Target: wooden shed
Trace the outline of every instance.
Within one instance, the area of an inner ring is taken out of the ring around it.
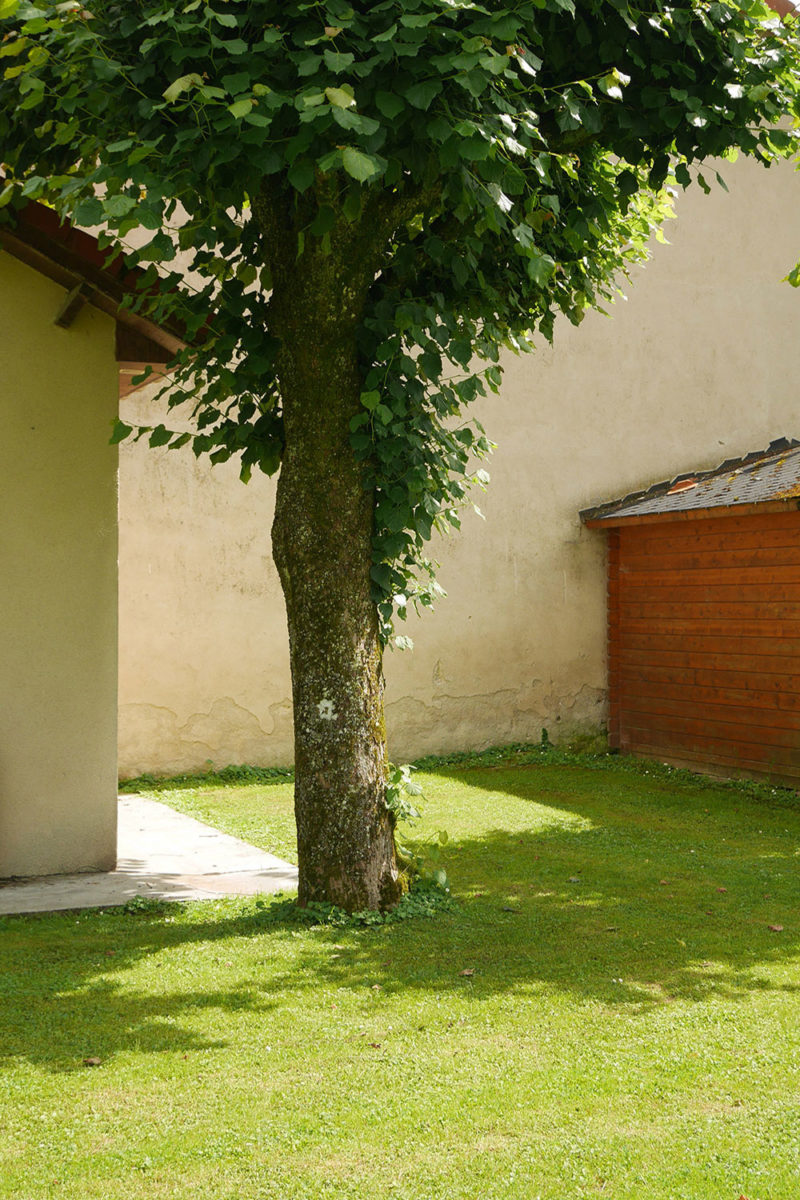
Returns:
[[[714,470],[687,475],[580,513],[585,525],[608,533],[608,651],[609,739],[614,749],[717,775],[757,777],[800,788],[800,442],[781,439],[762,452],[726,462]]]

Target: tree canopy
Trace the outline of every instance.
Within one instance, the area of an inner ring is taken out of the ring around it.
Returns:
[[[375,258],[369,303],[357,330],[363,378],[362,409],[352,420],[352,446],[376,492],[373,582],[384,625],[410,594],[428,602],[423,545],[436,523],[458,523],[473,454],[489,450],[483,431],[452,420],[468,401],[499,384],[501,347],[525,348],[534,330],[549,338],[557,311],[577,323],[589,307],[603,303],[665,215],[664,183],[689,184],[697,162],[738,149],[766,161],[793,148],[796,132],[776,122],[798,108],[797,40],[761,2],[633,5],[624,0],[532,0],[508,4],[447,0],[353,3],[348,0],[137,0],[55,4],[1,0],[0,156],[9,178],[0,201],[42,196],[81,225],[104,226],[120,244],[137,228],[151,233],[132,255],[167,282],[160,309],[178,306],[192,338],[171,401],[195,398],[197,427],[193,445],[217,461],[240,453],[243,473],[278,470],[282,453],[281,391],[270,319],[274,277],[287,253],[295,273],[348,248]],[[151,443],[178,445],[190,439],[158,427],[150,433]],[[184,270],[172,278],[166,268],[187,251],[192,292]]]

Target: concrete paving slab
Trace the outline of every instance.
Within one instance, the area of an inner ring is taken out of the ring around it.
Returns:
[[[123,905],[135,897],[180,900],[210,899],[233,895],[247,895],[297,890],[297,868],[247,843],[144,797],[130,794],[119,799],[118,866],[113,872],[52,876],[0,883],[0,913],[4,915]]]

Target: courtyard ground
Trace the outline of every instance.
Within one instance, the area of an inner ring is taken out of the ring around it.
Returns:
[[[740,1200],[797,1200],[800,1189],[800,805],[791,793],[716,785],[690,776],[608,760],[544,754],[528,765],[508,765],[502,755],[439,766],[421,777],[426,796],[420,838],[448,830],[445,860],[455,903],[453,910],[374,927],[298,923],[287,899],[240,899],[0,919],[0,1197],[16,1200],[296,1200],[401,1196],[410,1200]],[[292,857],[291,781],[223,786],[192,782],[157,792],[158,798],[291,861]]]

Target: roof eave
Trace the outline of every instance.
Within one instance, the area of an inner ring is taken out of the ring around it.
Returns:
[[[675,521],[717,518],[731,516],[747,516],[763,513],[790,511],[794,512],[800,510],[800,498],[785,498],[744,504],[720,505],[704,508],[676,510],[664,512],[623,516],[612,514],[605,516],[593,515],[596,510],[590,509],[579,514],[582,522],[587,528],[605,529],[640,525],[659,524]]]
[[[149,354],[153,361],[166,362],[187,344],[177,328],[159,324],[127,308],[123,301],[138,290],[144,272],[127,267],[121,257],[101,249],[95,237],[59,219],[55,212],[36,202],[29,202],[15,214],[14,224],[0,226],[0,248],[70,292],[79,284],[84,284],[86,302],[115,319],[121,327],[161,350],[160,354]]]

